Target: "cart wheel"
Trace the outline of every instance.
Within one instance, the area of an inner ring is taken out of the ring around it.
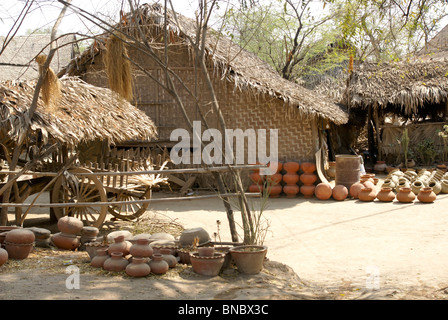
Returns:
[[[133,220],[138,218],[145,212],[149,205],[149,201],[145,203],[126,203],[108,206],[108,210],[112,215],[118,219],[127,220]],[[147,186],[146,188],[139,192],[130,190],[124,190],[119,193],[114,195],[112,201],[130,201],[150,199],[151,198],[152,190],[151,186]]]
[[[61,176],[55,183],[52,192],[52,203],[71,203],[94,202],[107,202],[107,196],[103,186],[99,179],[94,176],[76,176],[76,173],[90,173],[90,170],[83,168],[76,168],[68,171],[69,174],[65,176]],[[107,214],[107,206],[88,206],[84,207],[53,207],[53,213],[58,220],[64,216],[70,216],[75,217],[83,221],[85,225],[93,226],[99,228],[103,223]]]

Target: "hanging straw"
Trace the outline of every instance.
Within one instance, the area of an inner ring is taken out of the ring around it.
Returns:
[[[61,98],[61,84],[57,76],[50,66],[48,67],[47,72],[43,80],[41,91],[41,96],[43,101],[46,106],[55,110],[57,101]],[[35,59],[39,66],[39,75],[42,75],[44,72],[44,66],[47,56],[45,55],[39,55]]]

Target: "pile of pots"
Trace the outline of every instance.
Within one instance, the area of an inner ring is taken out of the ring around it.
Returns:
[[[442,193],[448,193],[448,173],[440,169],[432,170],[422,169],[418,170],[408,169],[404,172],[399,170],[392,170],[385,179],[383,185],[390,187],[397,192],[403,187],[410,188],[414,194],[418,195],[422,188],[430,187],[436,195]]]

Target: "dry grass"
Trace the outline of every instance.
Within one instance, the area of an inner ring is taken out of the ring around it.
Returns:
[[[128,101],[132,101],[133,97],[132,80],[130,61],[126,58],[128,55],[126,47],[122,39],[114,35],[111,35],[106,42],[106,53],[104,56],[104,61],[108,78],[109,88],[117,93],[122,97]]]
[[[61,97],[61,84],[57,76],[50,66],[49,67],[43,80],[41,91],[42,99],[45,105],[52,111],[57,107],[58,102]],[[44,72],[44,64],[47,59],[47,55],[40,55],[35,59],[39,66],[39,75],[41,76]]]

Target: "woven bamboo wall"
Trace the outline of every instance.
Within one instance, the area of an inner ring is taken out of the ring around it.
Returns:
[[[251,90],[242,90],[235,88],[234,84],[217,76],[220,76],[211,70],[214,88],[228,129],[267,129],[278,129],[278,153],[280,161],[314,161],[314,154],[317,149],[317,124],[315,120],[302,117],[279,99],[272,99],[263,94],[256,94]],[[138,69],[134,69],[134,88],[135,104],[152,118],[158,128],[160,141],[167,142],[172,131],[177,128],[189,129],[181,110],[169,93]],[[188,90],[181,85],[179,81],[175,80],[175,86],[191,120],[200,120],[200,115],[196,107],[195,95],[203,115],[210,127],[220,129],[218,118],[212,108],[210,95],[204,80],[194,68],[191,56],[185,48],[177,47],[170,52],[169,59],[170,69],[174,71],[187,86]],[[84,81],[101,86],[107,86],[107,81],[100,55],[95,58],[95,64],[87,66],[87,70],[84,76]],[[131,51],[130,56],[149,73],[163,83],[165,78],[163,70],[150,58]]]

